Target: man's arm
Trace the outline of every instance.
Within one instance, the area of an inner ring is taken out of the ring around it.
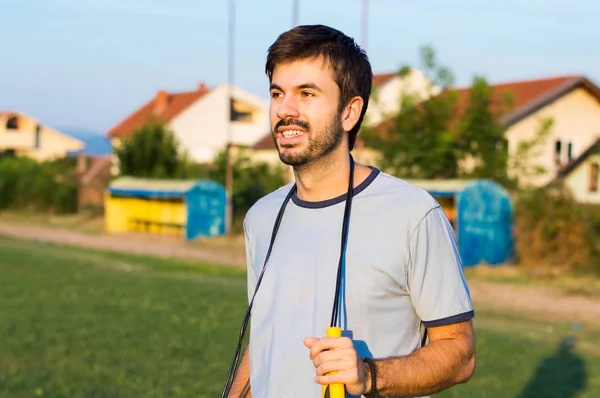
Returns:
[[[454,385],[465,382],[472,376],[475,366],[475,349],[473,328],[470,320],[450,325],[429,328],[429,344],[404,357],[394,357],[375,359],[376,376],[376,389],[379,397],[420,396],[437,393]],[[360,359],[350,338],[344,337],[334,338],[307,338],[304,343],[310,350],[310,357],[316,368],[316,382],[321,384],[344,383],[349,394],[360,395],[371,392],[371,375],[369,366]],[[334,370],[338,373],[327,375]]]
[[[417,350],[411,355],[404,357],[381,359],[375,359],[378,395],[382,397],[409,396],[422,396],[436,393],[453,386],[468,381],[474,372],[476,359],[474,335],[471,320],[446,326],[428,328],[429,344]],[[365,363],[367,374],[367,392],[370,392],[370,373]]]
[[[245,350],[234,379],[234,380],[229,396],[231,398],[251,398],[252,396],[250,386],[250,372],[249,349],[249,345]]]

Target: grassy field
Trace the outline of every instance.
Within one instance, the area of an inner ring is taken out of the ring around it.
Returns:
[[[219,396],[229,363],[246,301],[244,272],[223,267],[51,246],[0,238],[0,397],[211,397]],[[475,325],[478,339],[478,367],[472,381],[438,395],[444,397],[600,397],[600,330],[572,328],[569,324],[549,323],[533,319],[477,310]],[[574,349],[563,343],[568,337],[574,340]]]

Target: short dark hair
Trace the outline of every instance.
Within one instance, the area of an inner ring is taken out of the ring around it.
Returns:
[[[368,106],[372,85],[373,74],[369,59],[365,52],[353,39],[340,31],[324,25],[301,25],[281,34],[269,48],[266,64],[266,73],[271,84],[274,69],[278,64],[313,58],[323,57],[325,61],[329,63],[334,73],[334,79],[340,89],[339,111],[343,110],[352,97],[359,96],[364,100],[363,109],[355,127],[349,133],[349,150],[353,149],[354,145]]]

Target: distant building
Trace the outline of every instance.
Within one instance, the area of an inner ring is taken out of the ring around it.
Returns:
[[[533,165],[540,166],[545,169],[546,173],[531,177],[517,176],[524,185],[543,186],[554,180],[563,169],[588,149],[600,136],[600,88],[583,76],[559,76],[555,77],[491,84],[492,112],[497,115],[498,121],[506,127],[505,135],[508,141],[509,154],[514,156],[520,143],[531,140],[540,132],[542,119],[550,118],[554,121],[549,137],[534,150],[538,155],[527,160]],[[458,103],[457,118],[465,111],[470,97],[470,87],[449,90],[457,95]],[[473,159],[464,159],[459,163],[462,170],[470,170],[474,164]],[[376,128],[385,131],[385,125],[391,121],[392,116],[378,124]],[[514,177],[519,172],[510,168],[506,171]],[[504,98],[510,98],[510,103],[505,103]]]
[[[515,153],[520,142],[531,140],[540,130],[540,121],[545,118],[552,118],[554,123],[550,134],[542,145],[535,150],[539,155],[530,159],[532,163],[540,166],[547,170],[545,174],[529,178],[522,178],[522,182],[537,186],[542,186],[555,179],[561,171],[593,145],[600,136],[600,88],[583,76],[560,76],[558,77],[519,81],[492,85],[493,111],[499,115],[499,120],[506,128],[506,135],[510,155]],[[460,107],[465,108],[469,97],[469,89],[458,89]],[[513,102],[512,106],[505,110],[500,110],[501,98],[506,95],[511,95]],[[509,173],[513,174],[517,171],[508,169]]]
[[[22,112],[16,111],[0,111],[0,156],[20,156],[29,157],[39,161],[43,161],[66,157],[69,152],[82,150],[85,145],[82,141],[44,125],[32,117]]]
[[[210,90],[205,84],[200,84],[196,90],[184,92],[167,92],[162,90],[108,131],[107,136],[112,142],[113,149],[119,145],[120,140],[133,134],[135,130],[141,127],[152,118],[159,118],[172,130],[183,149],[187,152],[192,161],[199,163],[211,163],[217,153],[225,148],[229,133],[228,124],[231,119],[231,143],[237,146],[252,146],[268,129],[268,101],[237,87],[231,87],[232,99],[230,103],[228,84],[222,84]]]
[[[105,202],[105,194],[107,186],[112,177],[111,172],[111,156],[95,156],[79,154],[77,157],[77,161],[74,174],[78,182],[78,187],[77,206],[79,211],[87,209],[94,211],[103,211]]]

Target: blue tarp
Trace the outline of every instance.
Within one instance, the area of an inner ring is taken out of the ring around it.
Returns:
[[[502,264],[512,259],[514,248],[512,229],[513,221],[513,207],[508,194],[501,186],[494,182],[486,180],[481,180],[472,183],[459,193],[457,200],[457,232],[461,257],[465,266],[472,266],[481,263],[492,265]]]

